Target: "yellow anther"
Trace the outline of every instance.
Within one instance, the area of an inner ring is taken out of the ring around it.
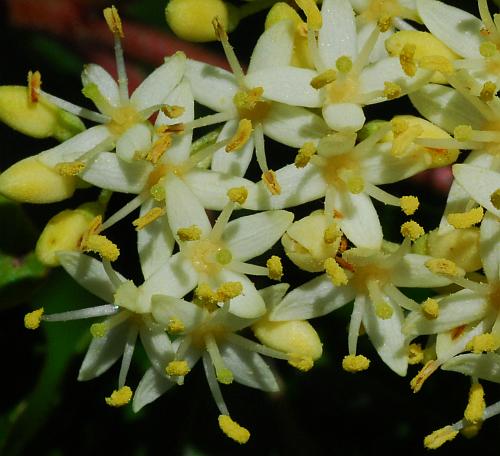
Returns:
[[[358,175],[351,175],[347,180],[346,184],[348,189],[350,193],[357,194],[363,192],[364,188],[364,180],[362,176]]]
[[[157,184],[153,185],[150,189],[150,193],[153,199],[158,202],[161,202],[165,200],[165,191],[164,186],[159,181]]]
[[[239,111],[252,111],[257,105],[257,103],[262,102],[262,96],[265,90],[259,86],[253,88],[249,90],[241,90],[236,93],[233,100],[236,106]]]
[[[383,93],[385,97],[389,100],[395,99],[401,96],[402,94],[402,87],[397,84],[389,81],[385,81],[384,84],[384,91]]]
[[[422,304],[421,307],[421,311],[425,318],[430,320],[435,319],[439,316],[439,304],[437,300],[431,298],[427,298]]]
[[[398,118],[393,118],[391,121],[392,132],[395,137],[396,137],[400,135],[406,131],[409,127],[409,123],[406,119],[397,117]]]
[[[403,47],[399,56],[400,64],[402,68],[406,75],[410,76],[414,76],[416,74],[417,66],[414,57],[416,49],[416,44],[407,43]]]
[[[469,228],[478,223],[480,223],[483,218],[484,214],[484,209],[480,206],[475,208],[474,208],[467,212],[461,213],[451,213],[446,216],[447,220],[454,228],[460,229]]]
[[[34,103],[38,102],[40,97],[41,81],[41,75],[39,71],[34,71],[36,72],[28,71],[28,99],[29,103]]]
[[[417,124],[417,125],[408,126],[404,131],[400,131],[397,125],[396,129],[399,133],[394,135],[393,143],[391,149],[391,154],[396,157],[402,157],[406,152],[416,138],[420,136],[424,131],[422,126]],[[394,124],[393,126],[393,132],[394,130]]]
[[[349,73],[349,71],[351,71],[353,63],[351,58],[347,56],[342,56],[337,59],[335,64],[338,71],[345,74]]]
[[[473,132],[472,127],[469,125],[460,125],[454,128],[454,138],[458,141],[466,141],[470,140]]]
[[[376,314],[378,318],[385,320],[390,319],[393,315],[393,310],[391,306],[386,302],[382,301],[375,303],[375,314]]]
[[[410,382],[410,386],[415,394],[419,392],[424,383],[430,376],[439,366],[435,360],[431,360],[426,363],[413,379]]]
[[[176,335],[180,334],[185,331],[185,325],[180,319],[173,317],[169,319],[166,329],[169,334]]]
[[[472,340],[467,344],[466,349],[471,351],[475,353],[490,352],[496,351],[500,346],[500,337],[491,333],[483,333],[485,334],[478,335],[472,338]]]
[[[270,279],[280,281],[283,275],[283,268],[282,264],[281,259],[279,256],[273,255],[267,260],[266,265],[268,269],[268,275]]]
[[[368,369],[370,364],[370,360],[362,355],[348,355],[343,358],[342,365],[343,369],[348,372],[355,373],[363,371]]]
[[[310,357],[294,353],[290,353],[289,355],[290,357],[288,361],[289,364],[302,372],[306,372],[310,370],[314,365],[314,360]]]
[[[219,286],[216,292],[216,298],[218,302],[222,302],[227,301],[236,297],[242,294],[243,290],[243,286],[242,286],[241,282],[236,281],[234,282],[225,282]]]
[[[179,228],[177,231],[177,235],[181,241],[185,242],[186,241],[195,241],[200,239],[202,235],[202,231],[198,226],[194,225],[193,225],[189,227]]]
[[[110,397],[105,397],[105,403],[113,407],[120,407],[125,405],[129,403],[132,398],[133,394],[131,388],[127,386],[123,386],[122,388],[113,391]]]
[[[88,236],[85,242],[82,246],[83,252],[94,252],[100,255],[104,259],[113,262],[119,257],[120,251],[117,245],[103,235],[91,234],[93,235]]]
[[[417,197],[413,196],[409,195],[411,196],[404,196],[400,198],[400,204],[401,208],[406,215],[413,215],[419,207],[419,201]]]
[[[185,108],[181,106],[173,105],[164,105],[161,109],[161,110],[167,117],[172,118],[177,118],[183,115],[185,111]]]
[[[240,119],[238,127],[236,133],[232,136],[228,144],[226,145],[225,150],[227,152],[232,152],[240,150],[248,141],[251,135],[253,130],[251,121],[247,119]]]
[[[236,422],[232,420],[229,416],[225,415],[219,415],[218,419],[219,427],[223,431],[225,435],[239,443],[242,444],[246,443],[250,437],[250,432],[245,428],[241,426]]]
[[[474,383],[469,390],[469,394],[468,403],[464,412],[464,418],[471,423],[476,424],[482,420],[483,416],[486,406],[484,398],[484,389],[480,383]]]
[[[323,239],[323,241],[327,244],[332,244],[338,240],[342,235],[342,233],[336,223],[332,223],[324,230]]]
[[[315,0],[295,0],[297,6],[303,10],[307,20],[307,24],[309,28],[314,31],[318,31],[322,25],[322,17]]]
[[[411,366],[412,365],[418,364],[422,362],[424,358],[424,352],[420,344],[416,343],[413,343],[409,345],[408,354],[408,362]]]
[[[331,83],[336,80],[337,76],[337,72],[333,69],[328,69],[312,79],[309,84],[315,89],[319,89]]]
[[[212,20],[212,24],[216,37],[219,41],[228,41],[228,36],[224,27],[219,17],[215,16]]]
[[[494,96],[496,95],[497,89],[496,85],[492,82],[488,81],[483,84],[479,97],[482,101],[487,102],[492,101]]]
[[[420,237],[425,234],[424,230],[416,221],[411,220],[406,222],[401,225],[401,233],[403,237],[408,238],[413,241],[417,240]]]
[[[209,311],[211,312],[215,311],[218,307],[217,306],[218,298],[215,292],[211,288],[208,284],[204,283],[200,283],[194,292],[195,298],[198,301]]]
[[[24,316],[24,324],[25,328],[33,330],[37,329],[40,325],[41,320],[44,313],[44,309],[43,307],[28,313]]]
[[[262,179],[265,184],[272,195],[279,195],[281,192],[281,187],[277,179],[276,174],[273,170],[268,170],[262,174]]]
[[[348,284],[348,279],[344,269],[340,267],[340,266],[334,258],[327,258],[324,263],[325,272],[335,286],[340,286]]]
[[[150,209],[146,214],[138,218],[132,222],[133,225],[137,231],[141,230],[151,223],[153,222],[165,214],[165,208],[159,207],[155,207]]]
[[[309,162],[311,157],[316,153],[316,146],[311,142],[307,142],[300,148],[297,155],[296,155],[294,163],[297,168],[302,168],[306,166]]]
[[[169,133],[171,133],[180,134],[184,132],[185,128],[185,124],[183,123],[174,123],[176,124],[163,125],[157,128],[156,131],[159,136]]]
[[[219,382],[223,384],[228,385],[232,383],[234,379],[232,372],[228,369],[224,367],[216,370],[216,377],[218,381]]]
[[[377,22],[377,25],[381,33],[388,31],[392,24],[392,17],[389,15],[385,14],[385,15],[380,16]]]
[[[86,165],[84,162],[78,161],[73,162],[66,162],[60,163],[55,166],[55,171],[59,173],[60,175],[65,176],[75,176],[85,169]]]
[[[187,375],[190,371],[188,364],[185,360],[174,360],[176,361],[172,361],[167,365],[165,369],[165,373],[170,376],[183,376]]]
[[[450,276],[463,276],[465,272],[454,263],[454,262],[444,258],[433,258],[425,262],[425,266],[432,272],[436,274],[442,274]]]
[[[111,6],[103,10],[104,17],[107,24],[110,30],[113,34],[123,38],[124,36],[121,19],[115,6]]]
[[[489,41],[485,41],[480,44],[479,51],[480,49],[480,54],[484,57],[490,57],[494,56],[497,52],[497,48],[495,44],[493,42]]]
[[[421,68],[433,71],[437,71],[445,75],[449,75],[454,72],[453,63],[447,58],[442,56],[436,55],[430,55],[421,57],[418,63]]]
[[[94,234],[98,234],[100,230],[102,223],[102,215],[98,215],[93,218],[93,219],[90,224],[88,230],[88,235]]]
[[[490,200],[492,204],[496,209],[500,209],[500,188],[496,190],[490,195]]]
[[[171,145],[172,143],[172,133],[166,132],[161,134],[159,138],[155,141],[144,158],[154,164],[156,164]],[[136,159],[140,159],[143,157],[137,156]]]
[[[248,192],[247,188],[242,186],[243,187],[238,187],[230,188],[227,193],[228,198],[233,202],[235,203],[244,204],[248,196]]]
[[[424,438],[424,446],[428,449],[436,449],[440,447],[445,443],[454,439],[459,432],[449,425],[444,427],[433,432],[429,435]]]
[[[95,338],[101,338],[105,336],[109,329],[109,325],[105,322],[101,322],[103,323],[96,323],[91,325],[90,330],[91,335]]]

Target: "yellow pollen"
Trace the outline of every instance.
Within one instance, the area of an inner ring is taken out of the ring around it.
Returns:
[[[462,213],[451,213],[446,216],[447,220],[454,228],[460,229],[469,228],[478,223],[480,223],[483,218],[484,214],[483,208],[479,206],[479,207],[471,209],[470,211]]]
[[[236,422],[232,420],[229,416],[225,415],[219,415],[218,419],[219,427],[223,431],[225,435],[239,443],[242,444],[246,443],[250,437],[250,432],[245,428],[241,426]]]
[[[28,313],[24,316],[24,324],[25,328],[33,330],[37,329],[40,325],[41,320],[44,313],[44,309],[43,307]]]
[[[55,167],[56,172],[63,176],[75,176],[85,169],[86,165],[84,162],[78,161],[73,162],[65,162],[57,164]]]
[[[427,298],[422,304],[421,307],[421,311],[425,318],[429,320],[436,319],[439,315],[439,304],[437,300],[431,298]]]
[[[267,260],[266,265],[268,269],[268,275],[270,279],[280,281],[283,275],[283,268],[282,264],[281,259],[279,256],[273,255]]]
[[[180,228],[177,230],[177,234],[180,240],[181,241],[185,242],[186,241],[193,241],[200,240],[202,233],[201,229],[197,226],[193,225],[189,227]]]
[[[472,340],[467,344],[466,349],[478,354],[484,352],[492,352],[497,350],[500,346],[500,338],[496,335],[489,333],[478,335],[472,338]]]
[[[402,118],[395,118],[391,120],[391,124],[393,135],[396,137],[400,135],[406,131],[409,127],[409,122],[406,120]]]
[[[228,36],[219,18],[217,16],[212,19],[212,24],[216,36],[219,41],[226,41],[228,40]]]
[[[469,125],[460,125],[454,128],[454,138],[458,141],[466,141],[470,140],[473,132],[472,127]]]
[[[268,170],[262,174],[262,179],[266,185],[268,189],[272,195],[279,195],[281,192],[281,187],[277,179],[276,174],[273,170]]]
[[[185,108],[181,106],[173,105],[166,105],[161,108],[161,110],[167,117],[172,118],[177,118],[184,114],[185,110]]]
[[[348,189],[350,193],[357,194],[363,192],[364,188],[364,179],[359,175],[354,175],[349,177],[346,183]]]
[[[414,126],[409,126],[394,137],[393,142],[391,149],[391,154],[396,157],[402,157],[413,142],[413,141],[423,133],[423,129],[421,125],[412,125]]]
[[[431,55],[429,56],[423,56],[419,61],[419,65],[421,68],[433,71],[438,71],[444,75],[448,75],[453,74],[454,70],[452,62],[447,58],[442,56],[436,55]]]
[[[159,182],[150,187],[150,192],[151,196],[155,201],[160,202],[164,201],[165,199],[165,190],[163,184],[162,186],[163,179]]]
[[[422,362],[424,358],[424,352],[420,344],[417,343],[413,343],[409,345],[408,358],[408,362],[411,366],[412,365],[418,364]]]
[[[406,222],[401,225],[401,233],[403,237],[408,238],[413,241],[417,240],[420,237],[425,234],[424,230],[416,221],[411,220]]]
[[[352,62],[351,58],[347,56],[342,56],[337,59],[335,64],[338,71],[342,73],[346,74],[350,71],[351,71],[353,63]]]
[[[241,282],[236,281],[234,282],[225,282],[219,286],[216,292],[216,298],[218,302],[222,302],[227,301],[236,297],[242,294],[243,290],[243,286],[242,286]]]
[[[321,28],[322,24],[322,17],[315,0],[295,0],[297,6],[303,10],[305,15],[306,15],[307,25],[312,31],[317,31]]]
[[[424,446],[428,449],[436,449],[440,447],[445,443],[454,439],[459,432],[449,425],[444,427],[433,432],[429,435],[424,438]]]
[[[117,245],[103,235],[91,234],[86,240],[82,247],[84,252],[92,251],[98,254],[104,259],[113,262],[119,257],[120,251]]]
[[[111,6],[103,10],[104,17],[107,24],[111,32],[115,35],[119,36],[120,38],[124,38],[124,34],[123,32],[121,19],[115,6]]]
[[[343,358],[342,365],[343,369],[348,372],[355,373],[363,371],[368,369],[370,364],[370,360],[362,355],[348,355]]]
[[[327,258],[324,263],[325,272],[335,286],[340,286],[348,284],[348,279],[346,274],[344,270],[337,262],[334,258]]]
[[[325,230],[323,235],[323,239],[324,243],[328,244],[332,244],[337,241],[338,238],[342,236],[342,233],[338,227],[336,223],[331,223]]]
[[[228,369],[224,367],[225,368],[218,369],[216,372],[216,376],[218,381],[223,384],[228,385],[232,383],[234,379],[232,372]]]
[[[471,423],[476,424],[482,420],[483,416],[486,406],[484,398],[484,389],[480,383],[474,383],[469,390],[469,394],[468,403],[464,412],[464,418]]]
[[[180,134],[184,132],[185,128],[185,127],[184,123],[175,123],[177,124],[163,125],[161,126],[156,129],[158,135],[163,135],[167,133],[171,133]]]
[[[383,15],[377,20],[377,25],[381,33],[388,31],[392,24],[392,18],[391,16],[386,14],[387,15]]]
[[[480,44],[480,54],[484,57],[490,57],[494,56],[497,52],[497,48],[495,44],[490,41],[485,41]]]
[[[154,164],[156,164],[171,145],[172,143],[172,134],[167,132],[162,134],[154,143],[149,151],[146,155],[145,159],[149,161]]]
[[[306,372],[310,370],[314,366],[314,362],[311,357],[295,353],[290,353],[289,355],[290,357],[288,361],[289,364],[302,372]]]
[[[190,371],[188,364],[185,360],[174,360],[176,361],[172,361],[167,365],[165,369],[165,373],[170,376],[183,376],[187,375]]]
[[[386,320],[391,318],[393,314],[393,310],[391,306],[382,300],[381,302],[377,302],[375,305],[375,314],[381,319]]]
[[[487,102],[492,101],[494,96],[496,95],[497,89],[496,85],[492,82],[488,81],[483,84],[479,97],[482,101]]]
[[[244,187],[233,187],[235,188],[230,188],[227,193],[228,198],[233,202],[235,203],[244,204],[248,196],[248,190]]]
[[[331,83],[336,80],[337,76],[337,72],[333,69],[329,69],[316,76],[310,81],[310,85],[315,89],[319,89]]]
[[[294,163],[297,168],[302,168],[306,166],[309,162],[311,157],[316,153],[316,146],[311,142],[306,142],[299,150],[297,155],[296,155]]]
[[[238,127],[236,133],[234,134],[225,148],[226,152],[231,152],[240,150],[248,141],[250,137],[253,130],[251,121],[247,119],[240,119]]]
[[[132,223],[137,231],[142,229],[159,218],[165,214],[165,208],[155,207],[150,210],[144,215],[136,219]]]
[[[430,376],[439,366],[435,360],[431,360],[426,363],[413,379],[410,382],[410,386],[415,393],[419,392],[424,383]]]
[[[492,204],[496,209],[500,209],[500,188],[491,194],[490,199],[490,200]]]
[[[402,87],[397,84],[389,81],[385,81],[387,82],[384,82],[384,91],[383,93],[385,97],[389,100],[395,99],[401,96],[402,94]]]
[[[88,232],[89,236],[91,234],[98,234],[99,231],[102,224],[102,217],[101,215],[97,215],[92,221],[89,226]]]
[[[39,101],[41,85],[41,75],[39,71],[34,72],[30,71],[28,73],[28,99],[29,103],[35,103]]]
[[[200,283],[195,291],[195,297],[205,308],[211,312],[217,309],[218,298],[215,292],[211,288],[208,284],[204,283]]]
[[[113,391],[110,397],[105,397],[105,403],[113,407],[120,407],[125,405],[129,403],[132,398],[133,394],[131,388],[127,386],[123,386],[122,388]]]
[[[174,317],[170,318],[168,323],[166,329],[169,334],[176,335],[181,333],[185,331],[185,327],[184,323],[179,319]]]
[[[414,44],[408,43],[404,45],[401,51],[399,58],[401,66],[406,75],[410,76],[414,76],[416,74],[417,66],[415,62],[414,57],[416,49],[416,45]]]
[[[433,258],[425,262],[425,266],[432,272],[436,274],[442,274],[450,276],[463,276],[464,274],[463,270],[457,266],[454,262],[444,258]]]
[[[108,324],[105,322],[101,322],[103,323],[96,323],[91,325],[90,330],[91,335],[95,338],[101,338],[105,336],[109,328]]]
[[[417,197],[413,196],[409,195],[411,196],[404,196],[400,198],[400,204],[401,208],[406,215],[413,215],[419,207],[419,201]]]

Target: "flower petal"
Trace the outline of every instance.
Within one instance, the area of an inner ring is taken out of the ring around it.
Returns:
[[[164,376],[158,373],[154,368],[150,368],[146,372],[139,383],[134,395],[132,405],[133,411],[136,413],[146,405],[154,401],[176,384]]]
[[[181,321],[185,328],[185,331],[189,333],[195,327],[200,325],[204,319],[207,313],[200,307],[188,301],[170,296],[162,295],[154,295],[152,298],[152,312],[154,319],[166,327],[172,319],[177,319]]]
[[[137,157],[148,152],[151,147],[151,129],[150,125],[140,122],[142,123],[136,123],[119,136],[116,142],[116,153],[120,159],[128,163],[132,163],[137,162]]]
[[[275,285],[274,285],[258,290],[261,296],[266,304],[266,307],[269,312],[277,306],[282,300],[290,285],[286,283],[280,283]]]
[[[82,82],[84,87],[90,84],[95,84],[97,87],[101,95],[107,99],[107,100],[112,106],[117,107],[120,105],[120,99],[118,85],[114,78],[102,67],[96,64],[86,64],[82,73]]]
[[[487,353],[485,354],[463,354],[455,357],[443,364],[442,369],[446,371],[452,371],[461,373],[465,375],[490,381],[500,383],[500,355],[496,353]]]
[[[141,325],[140,334],[141,342],[152,365],[158,372],[162,372],[170,361],[174,359],[174,351],[171,343],[164,329],[158,325]]]
[[[447,277],[438,275],[431,272],[424,264],[433,257],[411,253],[405,255],[399,263],[391,270],[391,282],[398,287],[419,287],[424,288],[445,286],[450,284],[451,282]]]
[[[489,213],[486,213],[481,224],[480,231],[480,253],[483,264],[483,269],[488,280],[492,283],[500,279],[500,224],[499,220]]]

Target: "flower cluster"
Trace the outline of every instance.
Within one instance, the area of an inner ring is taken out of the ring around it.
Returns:
[[[281,2],[253,1],[241,8],[249,14],[273,3],[246,70],[240,63],[226,33],[236,26],[231,10],[221,1],[170,0],[166,13],[171,28],[184,38],[199,41],[215,39],[221,42],[231,72],[193,60],[178,52],[170,56],[130,95],[122,48],[123,28],[116,8],[104,9],[104,17],[115,40],[117,81],[99,65],[89,63],[82,72],[83,94],[95,104],[97,111],[82,108],[42,90],[40,73],[29,73],[28,87],[0,86],[0,120],[31,137],[56,137],[61,144],[18,162],[0,174],[0,193],[19,202],[48,203],[65,200],[83,185],[102,189],[98,199],[55,215],[46,226],[35,249],[39,259],[49,267],[61,266],[82,286],[105,301],[101,306],[52,314],[41,308],[25,315],[25,327],[36,330],[40,323],[92,318],[92,340],[79,372],[79,381],[99,376],[121,358],[117,387],[105,401],[114,408],[131,403],[135,412],[176,386],[182,387],[201,358],[211,394],[220,412],[218,423],[224,434],[242,444],[249,440],[250,432],[232,419],[219,384],[239,383],[266,391],[278,391],[278,380],[264,357],[278,358],[305,373],[322,354],[323,346],[310,321],[353,302],[342,368],[351,373],[365,371],[372,361],[358,350],[358,338],[366,332],[381,361],[396,374],[406,376],[409,365],[424,365],[409,383],[415,394],[437,369],[460,372],[472,380],[464,418],[425,437],[424,445],[433,450],[462,432],[474,435],[485,419],[500,413],[500,402],[487,407],[481,381],[500,382],[500,100],[496,94],[500,78],[500,34],[497,15],[491,16],[486,0],[478,0],[479,18],[436,0],[337,0]],[[377,209],[380,203],[399,207],[405,216],[414,218],[420,202],[414,194],[391,195],[381,186],[399,182],[426,170],[452,165],[453,181],[441,221],[428,233],[412,218],[400,225],[400,243],[385,240]],[[134,222],[143,281],[139,286],[116,271],[112,262],[132,254],[107,236],[106,230],[138,211]],[[407,95],[422,117],[400,113],[384,120],[366,118],[368,105],[384,103]],[[134,390],[126,382],[138,336],[151,364]],[[302,285],[290,287],[276,244],[280,241],[287,257],[302,273]],[[130,201],[112,214],[105,213],[112,193],[132,194]],[[295,221],[291,208],[318,200],[322,207]],[[412,288],[426,288],[430,296],[421,303],[412,298]],[[287,149],[291,152],[276,170],[269,166]],[[214,112],[201,117],[194,114],[198,104]],[[460,150],[471,151],[457,165]],[[96,123],[88,129],[79,118]],[[264,287],[265,280],[283,282]]]

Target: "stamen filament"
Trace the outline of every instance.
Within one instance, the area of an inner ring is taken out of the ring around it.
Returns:
[[[229,270],[243,274],[249,275],[262,276],[268,276],[268,269],[265,267],[248,263],[241,262],[233,260],[231,263],[226,266]]]
[[[400,207],[400,199],[394,196],[374,185],[370,183],[365,181],[364,186],[364,191],[373,198],[385,204]]]
[[[142,192],[130,201],[107,219],[102,225],[100,230],[101,232],[107,229],[116,223],[124,218],[142,205],[149,197],[148,192]]]
[[[259,123],[254,124],[254,138],[256,157],[259,166],[262,172],[264,173],[268,171],[267,158],[266,160],[264,137],[262,123],[258,122]]]
[[[365,297],[357,295],[355,299],[349,325],[348,338],[348,350],[350,355],[355,355],[357,348],[357,342],[361,325],[362,318],[365,310],[364,308],[365,304]]]
[[[391,283],[387,283],[383,289],[384,293],[391,299],[396,302],[399,306],[407,310],[414,311],[419,311],[420,307],[418,303],[404,295],[400,290]]]
[[[219,241],[225,229],[235,207],[235,202],[229,201],[224,207],[222,211],[217,218],[213,227],[208,237],[213,242]]]
[[[105,305],[70,311],[68,311],[52,314],[42,316],[41,319],[48,322],[69,321],[76,320],[99,317],[107,316],[115,314],[119,311],[119,307],[110,303]]]
[[[230,416],[228,409],[223,398],[221,390],[215,374],[215,370],[210,357],[208,353],[204,352],[202,359],[203,359],[203,364],[208,384],[214,400],[221,414],[224,415]]]
[[[291,359],[289,355],[280,351],[267,347],[266,346],[250,340],[237,334],[229,333],[227,336],[227,340],[232,343],[239,346],[245,350],[252,351],[258,353],[262,355],[267,356],[278,359],[287,360]]]
[[[104,259],[102,263],[105,271],[110,281],[116,290],[123,283],[122,281],[116,272],[112,267],[110,261]]]
[[[207,334],[204,338],[206,349],[209,355],[216,372],[216,377],[219,383],[228,384],[232,383],[233,377],[231,372],[226,366],[223,360],[218,347],[215,339],[212,334]]]
[[[123,351],[122,360],[120,368],[118,384],[118,388],[122,388],[126,384],[126,379],[130,366],[135,347],[138,331],[137,325],[131,325],[128,331],[127,337]]]
[[[363,68],[367,65],[369,57],[373,50],[380,34],[379,28],[376,25],[360,51],[356,59],[353,64],[350,74],[356,75],[360,73]]]
[[[208,115],[194,120],[190,122],[184,124],[184,131],[193,130],[199,128],[213,125],[219,123],[225,122],[232,119],[236,118],[236,113],[228,111],[230,112],[222,112]]]

